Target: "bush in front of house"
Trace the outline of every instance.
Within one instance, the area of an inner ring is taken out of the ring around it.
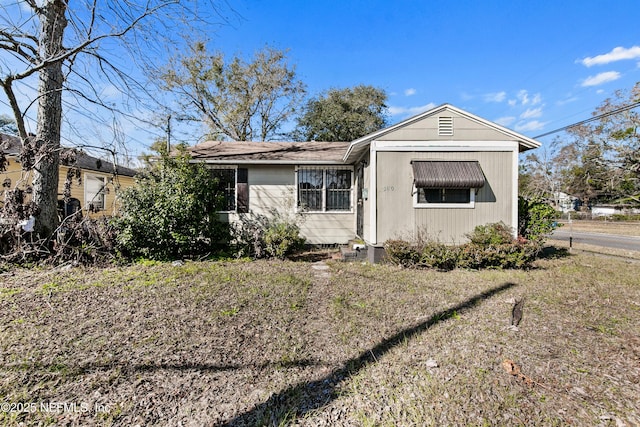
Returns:
[[[282,259],[298,251],[303,247],[305,240],[300,234],[299,218],[282,215],[273,208],[268,215],[252,213],[239,215],[239,221],[233,224],[231,230],[231,244],[237,257],[266,258],[275,258]]]
[[[391,263],[407,267],[424,268],[430,268],[447,271],[456,268],[482,269],[487,268],[528,268],[538,255],[541,247],[537,242],[527,241],[523,239],[513,239],[511,229],[503,223],[495,223],[476,227],[473,232],[468,234],[469,243],[453,246],[433,241],[419,239],[415,242],[410,242],[402,239],[390,240],[385,243],[386,259]]]
[[[119,251],[127,258],[145,258],[161,260],[203,256],[211,253],[216,245],[228,240],[227,226],[218,220],[218,212],[222,206],[223,197],[209,171],[201,164],[193,164],[189,162],[190,157],[183,151],[176,156],[170,157],[165,153],[149,168],[138,175],[134,186],[123,191],[119,195],[121,203],[120,216],[114,219],[118,232],[117,241]]]

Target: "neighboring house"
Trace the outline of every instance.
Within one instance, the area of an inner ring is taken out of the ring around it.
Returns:
[[[562,192],[554,192],[553,195],[552,206],[557,210],[559,210],[564,213],[565,213],[577,210],[575,208],[577,204],[577,198],[566,193]]]
[[[117,210],[117,189],[127,188],[134,184],[135,170],[120,166],[115,166],[111,163],[88,155],[81,151],[77,151],[76,166],[80,171],[80,184],[77,178],[72,179],[71,194],[72,204],[66,207],[67,213],[70,209],[79,208],[84,210],[92,215],[100,214],[113,215]],[[21,148],[21,142],[17,137],[4,134],[0,134],[0,148],[5,154],[8,161],[7,170],[0,173],[0,182],[3,186],[2,190],[13,188],[17,184],[24,188],[31,184],[31,178],[29,174],[24,175],[19,161]],[[58,199],[62,201],[65,181],[70,166],[60,165],[59,172]],[[0,204],[4,199],[4,190],[0,194]]]
[[[327,142],[207,142],[189,148],[195,162],[204,162],[215,171],[227,196],[227,209],[224,215],[229,222],[246,212],[267,214],[272,208],[284,213],[305,212],[301,232],[310,244],[343,244],[358,236],[368,245],[370,261],[379,259],[385,240],[397,238],[410,239],[419,235],[447,243],[459,243],[466,240],[465,235],[479,225],[501,221],[517,229],[518,153],[541,146],[539,142],[452,106],[446,104],[349,143]]]
[[[591,207],[591,213],[592,217],[609,217],[615,215],[635,215],[640,214],[640,208],[638,208],[634,205],[618,204],[599,204]]]

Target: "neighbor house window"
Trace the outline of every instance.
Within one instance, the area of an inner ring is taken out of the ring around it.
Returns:
[[[236,211],[236,168],[225,168],[223,169],[212,169],[211,174],[213,178],[217,179],[217,188],[223,195],[224,199],[222,209],[224,211]]]
[[[104,210],[106,205],[105,201],[106,177],[97,175],[85,174],[85,202],[87,210],[94,212]]]
[[[478,161],[413,161],[412,165],[414,176],[414,208],[474,208],[476,191],[485,185],[485,178]]]
[[[352,177],[353,173],[352,169],[340,168],[318,167],[304,167],[297,170],[297,203],[299,208],[310,211],[351,211]]]

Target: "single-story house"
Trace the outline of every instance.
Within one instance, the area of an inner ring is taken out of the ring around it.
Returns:
[[[640,208],[638,208],[634,205],[622,204],[599,204],[591,207],[591,213],[592,217],[609,217],[615,215],[636,215],[640,214]]]
[[[110,162],[91,156],[81,151],[77,151],[75,166],[80,170],[80,180],[74,178],[71,187],[71,199],[73,203],[65,209],[67,213],[71,209],[81,208],[93,216],[104,214],[111,215],[117,212],[117,190],[129,187],[134,184],[134,176],[137,172],[130,168],[115,165]],[[20,154],[22,146],[20,139],[12,135],[0,134],[0,151],[3,151],[8,162],[6,171],[0,173],[0,184],[2,184],[2,190],[14,188],[19,184],[23,189],[32,184],[29,175],[24,176],[20,162]],[[64,185],[70,166],[60,164],[59,172],[58,199],[63,200]],[[0,205],[4,199],[4,191],[0,191]]]
[[[189,148],[194,162],[203,162],[213,169],[227,195],[227,209],[223,214],[228,221],[235,221],[238,216],[249,212],[267,214],[272,208],[284,213],[302,212],[304,219],[300,231],[310,244],[344,244],[355,238],[363,240],[369,248],[369,261],[376,261],[381,254],[384,241],[396,238],[410,239],[419,235],[447,243],[459,243],[478,225],[502,221],[516,229],[518,218],[518,153],[541,146],[539,142],[453,106],[445,104],[351,142],[232,142],[210,141]]]

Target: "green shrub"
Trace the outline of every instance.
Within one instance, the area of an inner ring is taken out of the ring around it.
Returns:
[[[427,242],[422,247],[420,251],[420,257],[417,266],[437,269],[440,270],[452,270],[458,265],[459,257],[459,251],[457,247],[453,246],[449,246],[436,242]]]
[[[481,245],[500,245],[513,243],[514,238],[512,228],[501,222],[497,223],[493,223],[485,225],[476,226],[473,232],[467,234],[466,236],[472,244]]]
[[[527,268],[537,257],[539,253],[539,245],[531,242],[513,242],[505,244],[484,246],[471,243],[460,246],[461,250],[458,267],[463,268],[477,269],[490,268],[516,269]]]
[[[552,232],[556,225],[556,220],[558,217],[558,212],[548,204],[538,199],[530,199],[519,196],[518,205],[518,235],[528,240],[540,243],[543,243],[548,235]]]
[[[411,267],[416,265],[420,259],[420,251],[416,246],[416,245],[404,240],[398,239],[389,240],[384,243],[385,253],[386,258],[389,262],[406,267]]]
[[[292,218],[281,215],[274,209],[267,215],[250,213],[239,215],[239,221],[232,225],[231,233],[233,249],[237,257],[268,258],[283,258],[299,250],[303,247],[305,240],[300,234],[300,228],[298,223],[302,218]]]
[[[301,249],[304,244],[305,239],[300,236],[300,229],[296,224],[288,222],[273,222],[267,229],[264,234],[265,250],[268,256],[276,258],[283,259],[287,256]]]
[[[182,151],[177,157],[170,157],[165,154],[152,166],[137,176],[135,185],[119,194],[121,202],[120,216],[114,220],[119,233],[117,238],[118,248],[125,257],[163,260],[187,257],[202,256],[212,252],[212,247],[221,243],[225,245],[228,238],[227,227],[218,220],[218,212],[222,206],[223,198],[209,172],[202,164],[190,164],[188,155]]]
[[[428,268],[443,270],[451,270],[455,268],[468,268],[473,269],[494,268],[517,269],[529,267],[540,253],[541,245],[534,241],[514,240],[510,228],[502,223],[494,223],[476,227],[473,232],[467,235],[471,242],[462,245],[451,246],[436,242],[422,239],[412,242],[398,239],[385,242],[386,258],[388,262],[407,267]]]

